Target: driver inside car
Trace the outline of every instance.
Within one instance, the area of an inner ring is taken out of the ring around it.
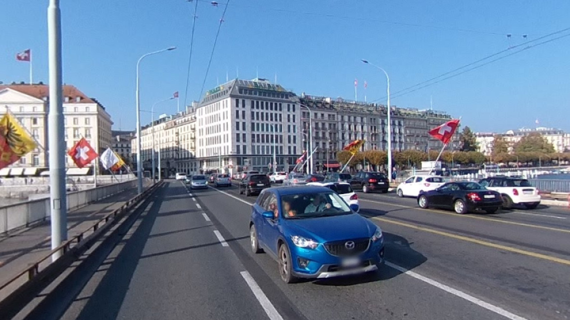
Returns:
[[[322,195],[315,195],[313,199],[313,202],[308,205],[305,209],[304,213],[321,212],[331,208],[331,204],[327,202],[323,199]]]

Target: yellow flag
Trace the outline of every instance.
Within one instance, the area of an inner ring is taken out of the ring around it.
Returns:
[[[114,150],[113,152],[119,161],[111,168],[112,171],[116,171],[122,168],[125,164],[125,163],[121,156],[119,156]]]
[[[10,112],[6,112],[0,121],[0,135],[5,138],[5,142],[7,146],[9,146],[13,153],[18,156],[21,157],[27,154],[35,149],[37,145],[35,141],[26,131],[13,116]]]

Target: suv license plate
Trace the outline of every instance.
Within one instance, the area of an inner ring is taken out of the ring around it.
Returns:
[[[378,184],[384,184],[384,182],[378,182]]]
[[[360,263],[360,259],[358,258],[347,258],[342,261],[342,266],[345,267],[351,267],[358,266]]]
[[[264,184],[262,182],[261,184],[257,184],[257,186],[264,186]]]
[[[485,195],[484,198],[495,198],[495,195]]]

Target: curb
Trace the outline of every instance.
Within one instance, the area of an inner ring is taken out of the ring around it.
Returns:
[[[544,205],[553,206],[567,207],[570,206],[570,204],[568,201],[552,200],[543,200],[545,199],[541,200],[540,204]]]

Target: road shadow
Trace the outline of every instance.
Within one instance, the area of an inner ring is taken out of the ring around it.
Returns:
[[[425,256],[412,248],[413,243],[408,242],[407,238],[394,234],[384,232],[385,254],[385,259],[390,262],[408,270],[414,269],[427,261]],[[374,282],[385,281],[399,276],[401,272],[383,263],[376,272],[372,272],[353,276],[335,278],[319,280],[306,280],[305,282],[313,281],[313,284],[327,286],[348,286]]]

